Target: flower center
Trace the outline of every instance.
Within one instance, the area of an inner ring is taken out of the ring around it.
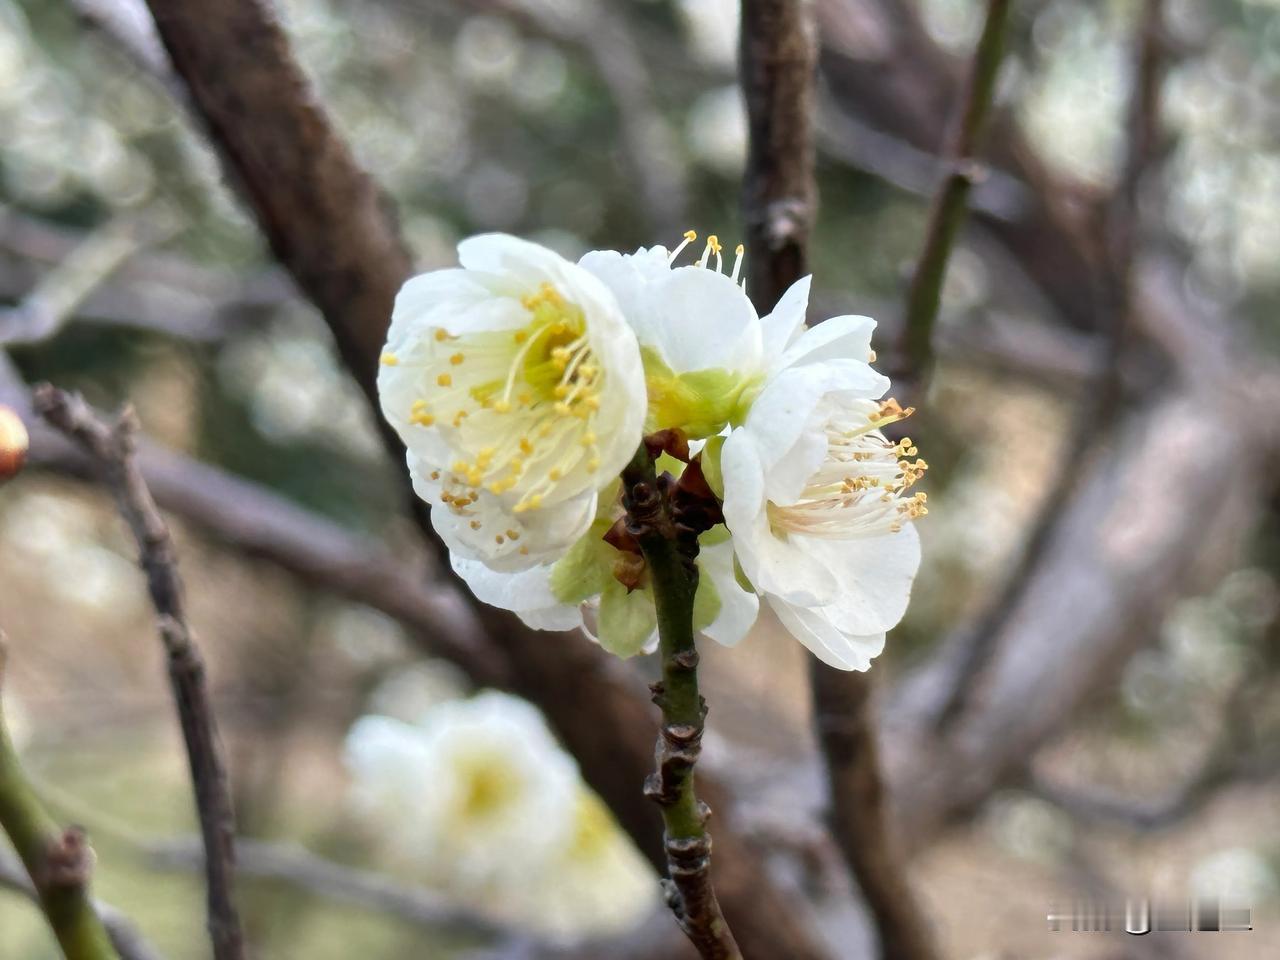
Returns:
[[[430,478],[443,482],[443,500],[456,514],[471,515],[470,507],[481,494],[512,495],[514,513],[536,510],[558,482],[575,471],[595,472],[600,466],[594,422],[606,376],[593,355],[584,312],[548,283],[520,300],[529,317],[524,327],[454,336],[440,327],[431,332],[438,348],[424,375],[424,393],[413,405],[410,418],[415,424],[451,430],[451,445],[464,453],[445,471],[435,471]],[[518,531],[502,531],[494,536],[499,544],[518,537]]]
[[[903,409],[896,400],[890,399],[878,404],[872,401],[852,401],[828,416],[825,426],[828,447],[824,461],[808,481],[799,499],[794,504],[780,505],[770,502],[766,509],[774,532],[835,539],[877,536],[901,530],[903,522],[927,515],[927,495],[921,491],[908,496],[906,492],[924,475],[928,464],[922,459],[909,460],[919,452],[907,437],[894,444],[881,433],[882,427],[910,416],[914,408]]]
[[[457,772],[461,786],[456,814],[460,821],[465,822],[487,819],[513,804],[519,797],[522,787],[520,779],[507,768],[503,758],[482,755],[473,757],[464,757],[457,763]]]

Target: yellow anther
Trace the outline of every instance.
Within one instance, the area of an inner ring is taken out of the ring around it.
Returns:
[[[431,413],[421,412],[410,418],[412,423],[426,427],[432,426],[435,422],[435,417]]]
[[[683,238],[688,242],[692,242],[697,240],[697,235],[696,231],[692,230],[688,230],[683,234]]]
[[[437,384],[442,387],[448,387],[452,385],[452,376],[448,373],[440,373],[436,379]]]
[[[598,410],[600,407],[600,400],[596,395],[592,394],[585,397],[584,402],[587,407],[592,410]]]
[[[399,364],[399,359],[393,352],[386,352],[382,354],[380,359],[382,364],[388,366],[395,366]]]
[[[588,473],[594,473],[600,468],[600,462],[599,458],[592,458],[587,462],[586,468]]]
[[[557,384],[553,391],[555,398],[562,399],[568,395],[570,388],[564,384]]]
[[[597,442],[597,436],[592,432],[589,431],[583,435],[580,441],[581,445],[588,447],[594,446]]]
[[[464,460],[456,460],[452,466],[452,471],[457,474],[464,474],[470,470],[470,464]]]
[[[492,408],[495,412],[500,414],[509,412],[511,410],[511,406],[510,402],[504,399],[499,399],[492,404]]]
[[[482,527],[481,521],[477,520],[473,520],[468,524],[472,530],[478,530]]]
[[[735,249],[735,256],[740,256],[744,255],[745,251],[745,246],[739,242]]]
[[[450,364],[456,366],[462,364],[465,358],[463,353],[459,352],[452,355],[449,359]]]
[[[436,470],[433,470],[430,475],[430,479],[434,481],[438,481],[440,477],[440,471]]]
[[[494,537],[495,544],[501,545],[505,543],[505,537],[500,534]]]
[[[554,405],[554,409],[557,414],[564,415],[568,415],[572,412],[569,404],[563,401],[559,401]]]
[[[514,341],[518,344],[524,343],[529,338],[529,331],[522,329],[515,332],[513,336]]]
[[[713,254],[717,254],[721,253],[721,245],[716,235],[709,235],[707,238],[707,244]]]
[[[518,551],[521,555],[528,556],[530,551],[528,547],[522,545]]]
[[[438,342],[443,342],[449,337],[444,328],[437,328],[434,332],[434,339]]]
[[[562,479],[563,475],[562,471],[558,468],[552,468],[548,474],[549,479],[554,482]]]
[[[518,531],[511,529],[505,531],[507,538],[513,541],[517,541],[520,535]]]
[[[528,455],[532,453],[534,449],[533,445],[527,437],[521,437],[518,445],[520,450],[523,454]]]

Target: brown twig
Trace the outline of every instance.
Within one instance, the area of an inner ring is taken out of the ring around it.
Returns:
[[[705,960],[741,960],[742,954],[721,911],[711,880],[712,840],[705,826],[712,809],[695,794],[694,771],[701,749],[707,705],[700,695],[697,672],[699,657],[694,640],[693,608],[698,579],[696,562],[699,531],[682,523],[671,500],[672,478],[655,476],[654,455],[644,442],[623,472],[623,501],[627,511],[626,531],[639,546],[646,564],[657,613],[663,679],[650,688],[664,718],[655,750],[656,770],[645,782],[644,793],[660,807],[665,827],[664,840],[669,878],[664,884],[667,902],[682,930]]]
[[[741,7],[740,72],[748,119],[748,153],[743,185],[743,205],[747,236],[747,277],[751,296],[761,310],[770,309],[790,284],[807,272],[807,240],[815,216],[816,188],[813,173],[814,155],[813,132],[815,48],[814,25],[808,4],[797,0],[743,0]]]
[[[806,4],[795,2],[747,2],[743,4],[742,39],[742,79],[749,112],[750,147],[743,201],[754,246],[749,273],[753,299],[761,313],[771,308],[784,291],[804,274],[816,192],[813,170],[814,51],[813,26]],[[884,807],[880,765],[874,742],[874,717],[870,703],[871,679],[863,674],[836,671],[814,660],[811,671],[814,718],[826,765],[831,824],[838,848],[863,893],[877,928],[883,957],[905,960],[930,960],[937,955],[905,871],[905,861],[894,845]],[[777,209],[799,212],[779,220]]]
[[[893,350],[891,376],[916,385],[928,377],[933,357],[933,336],[947,265],[955,238],[966,215],[969,193],[974,183],[984,176],[975,155],[978,140],[992,106],[1012,0],[988,0],[983,29],[977,44],[953,131],[943,157],[948,172],[930,210],[923,247],[910,284],[903,324]]]
[[[814,722],[828,777],[830,803],[829,820],[836,842],[864,897],[873,916],[884,960],[932,960],[940,956],[927,913],[923,910],[908,877],[904,852],[900,847],[888,809],[875,730],[876,723],[873,699],[875,686],[869,673],[847,673],[833,670],[814,659],[810,665],[810,679],[814,702]]]
[[[61,828],[50,817],[26,779],[0,711],[0,827],[9,838],[23,864],[32,888],[66,960],[118,960],[118,955],[91,901],[89,887],[94,855],[84,831],[77,827]],[[6,654],[5,639],[0,633],[0,687],[4,679]]]
[[[244,960],[247,954],[234,899],[234,820],[229,790],[207,686],[204,663],[186,620],[182,588],[170,535],[135,459],[136,418],[127,407],[111,425],[103,421],[80,397],[44,384],[35,390],[34,406],[44,419],[82,447],[97,464],[137,542],[151,600],[158,615],[159,631],[166,650],[171,685],[186,745],[206,855],[208,925],[216,960]]]

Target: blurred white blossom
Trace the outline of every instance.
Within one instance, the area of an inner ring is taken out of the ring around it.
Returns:
[[[478,908],[551,937],[567,941],[621,930],[640,919],[654,905],[657,885],[650,869],[614,822],[602,802],[583,785],[573,760],[558,746],[537,710],[520,699],[496,692],[483,692],[472,698],[434,704],[413,723],[369,714],[356,722],[347,737],[346,762],[353,778],[352,797],[358,809],[384,831],[389,849],[403,863]]]

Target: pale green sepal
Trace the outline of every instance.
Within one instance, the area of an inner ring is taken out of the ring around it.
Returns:
[[[741,420],[749,406],[749,400],[760,380],[759,376],[744,377],[732,371],[716,368],[676,374],[652,348],[642,348],[642,354],[649,400],[649,407],[645,428],[648,433],[667,428],[680,428],[690,440],[702,439],[719,433],[727,424]]]
[[[661,476],[664,472],[669,473],[674,477],[680,477],[687,465],[664,451],[659,455],[654,464],[656,475]]]
[[[757,592],[749,579],[743,570],[735,554],[734,559],[733,568],[735,579],[740,587],[746,592],[753,593]]]
[[[723,524],[717,524],[701,534],[699,538],[699,542],[702,547],[716,546],[724,543],[730,541],[730,534],[728,528]]]
[[[646,589],[638,589],[628,592],[626,587],[610,576],[601,594],[597,628],[599,642],[603,648],[622,658],[628,658],[642,651],[657,626],[656,612],[651,592]]]
[[[719,499],[724,500],[724,480],[721,465],[721,451],[727,438],[720,435],[711,437],[707,440],[700,455],[703,475],[711,489]]]
[[[721,599],[717,588],[712,578],[704,574],[699,576],[694,601],[692,616],[693,631],[700,631],[711,625],[719,615],[721,610]]]
[[[612,574],[613,564],[618,552],[602,539],[612,524],[605,518],[595,520],[588,530],[552,568],[549,577],[549,585],[552,595],[562,603],[569,604],[581,603],[601,593],[609,582],[615,582]]]

